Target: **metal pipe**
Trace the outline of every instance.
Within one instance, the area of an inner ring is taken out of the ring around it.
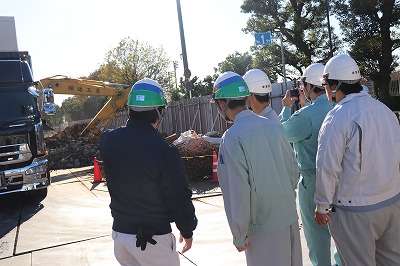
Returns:
[[[184,69],[189,69],[188,64],[186,49],[185,39],[183,25],[181,9],[180,0],[176,0],[177,6],[178,17],[180,33],[181,43],[182,53],[182,57],[183,61]],[[189,96],[191,99],[191,90],[189,90]]]
[[[283,36],[282,32],[280,32],[280,36],[281,50],[282,63],[283,69],[284,82],[286,91],[287,91],[287,84],[286,77],[285,62],[284,53],[283,40]]]

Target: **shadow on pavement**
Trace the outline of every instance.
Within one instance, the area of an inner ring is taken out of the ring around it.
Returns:
[[[71,169],[66,169],[69,171],[64,174],[57,174],[57,170],[53,170],[50,172],[52,183],[55,183],[68,180],[71,179],[88,176],[88,175],[93,174],[93,170],[91,169],[86,169],[75,171],[77,170]],[[73,180],[76,181],[78,180]]]
[[[42,203],[44,197],[35,194],[33,191],[28,192],[13,193],[4,195],[0,195],[0,238],[4,237],[4,236],[15,228],[31,218],[40,211],[44,207]]]

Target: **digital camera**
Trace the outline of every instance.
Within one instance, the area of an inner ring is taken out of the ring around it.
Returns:
[[[290,92],[290,96],[293,98],[299,98],[300,96],[300,92],[298,88],[293,88],[295,89],[291,89]]]

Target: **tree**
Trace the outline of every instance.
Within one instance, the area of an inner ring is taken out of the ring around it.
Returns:
[[[215,70],[216,72],[223,73],[227,71],[232,71],[242,76],[246,73],[246,71],[250,69],[252,64],[253,59],[249,52],[246,52],[242,54],[237,51],[233,54],[231,54],[227,56],[225,60],[219,63],[218,62],[218,66]]]
[[[288,70],[288,75],[297,75],[302,74],[304,68],[314,62],[326,62],[330,56],[328,32],[326,18],[326,2],[301,0],[286,0],[284,1],[272,0],[261,1],[257,0],[245,0],[241,8],[243,12],[251,14],[244,31],[246,33],[257,33],[277,30],[283,35],[284,45],[285,63],[293,68]],[[273,43],[272,45],[265,45],[261,47],[254,46],[252,48],[255,58],[253,66],[265,70],[273,81],[277,79],[276,75],[283,76],[282,69],[280,44]],[[333,34],[333,50],[336,51],[340,46],[340,42],[336,35]]]
[[[116,83],[132,85],[137,81],[144,78],[150,78],[158,81],[168,94],[173,87],[171,87],[171,76],[168,71],[168,67],[171,63],[163,48],[155,48],[146,43],[142,43],[137,40],[133,40],[128,37],[119,42],[118,46],[109,51],[106,56],[103,63],[98,70],[92,73],[96,78],[104,81],[108,81]]]
[[[103,106],[106,103],[104,102],[105,98],[104,97],[92,96],[74,96],[70,97],[63,101],[61,109],[64,116],[67,121],[75,121],[79,120],[90,119],[94,117]]]
[[[202,96],[211,95],[213,92],[213,88],[214,82],[217,78],[218,76],[219,75],[216,74],[212,75],[207,75],[202,81],[198,76],[194,76],[190,81],[192,84],[192,97],[198,97]],[[175,90],[172,91],[171,96],[172,94],[171,100],[173,101],[177,101],[183,99],[187,99],[189,98],[189,94],[186,88],[185,87],[185,82],[186,82],[182,77],[180,80],[179,87]]]
[[[334,0],[335,9],[345,41],[350,45],[350,55],[359,63],[362,75],[371,78],[374,82],[375,92],[381,102],[391,106],[389,91],[390,74],[398,64],[398,58],[392,53],[400,47],[400,35],[399,31],[400,21],[400,2],[396,0],[378,0],[362,1],[350,0],[344,1]]]

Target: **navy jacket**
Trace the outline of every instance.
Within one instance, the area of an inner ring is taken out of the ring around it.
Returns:
[[[177,227],[184,238],[190,238],[197,225],[197,220],[191,198],[192,193],[188,186],[188,181],[182,160],[176,148],[165,140],[152,125],[144,121],[129,119],[126,126],[104,132],[100,139],[100,150],[104,163],[108,189],[111,197],[111,213],[114,219],[113,230],[123,233],[135,234],[139,227],[153,230],[158,234],[165,234],[171,232],[170,222],[175,222]]]

